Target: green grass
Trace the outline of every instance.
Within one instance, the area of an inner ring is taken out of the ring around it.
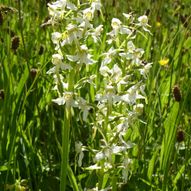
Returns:
[[[86,188],[94,188],[98,182],[99,189],[105,188],[109,185],[113,186],[113,190],[119,190],[117,182],[121,179],[120,174],[116,169],[112,169],[109,174],[102,171],[89,171],[85,169],[92,164],[94,149],[100,150],[101,140],[108,129],[110,108],[103,124],[106,129],[92,128],[100,124],[94,120],[98,111],[95,105],[95,96],[97,89],[103,88],[103,78],[99,73],[99,63],[93,67],[85,67],[73,77],[74,82],[79,82],[78,93],[92,103],[92,108],[88,117],[88,123],[83,122],[81,112],[76,108],[69,111],[69,117],[65,107],[54,104],[51,100],[57,96],[53,89],[53,78],[45,73],[52,67],[51,58],[55,52],[51,37],[54,28],[50,26],[41,27],[48,15],[46,1],[16,1],[2,0],[0,6],[0,12],[3,18],[0,27],[0,156],[0,190],[30,190],[38,191],[59,190],[61,181],[61,190],[65,187],[67,191],[74,190],[82,190]],[[178,1],[146,1],[142,0],[128,1],[104,1],[103,14],[105,18],[104,25],[105,32],[110,30],[110,20],[114,17],[122,19],[122,12],[132,12],[137,16],[148,14],[152,35],[146,35],[146,39],[139,35],[136,39],[136,46],[145,49],[144,59],[153,63],[146,84],[147,103],[140,118],[144,123],[137,121],[128,129],[125,140],[134,142],[135,146],[128,151],[128,157],[132,159],[127,183],[121,186],[120,190],[141,190],[182,191],[189,190],[191,186],[190,180],[191,156],[190,152],[191,144],[191,131],[190,127],[191,117],[191,52],[191,32],[190,0]],[[86,146],[82,167],[78,167],[78,157],[75,151],[75,141],[80,141]],[[94,51],[94,57],[100,61],[99,54],[107,47],[104,36],[99,47],[95,45],[91,47]],[[99,77],[95,79],[96,89],[93,84],[82,83],[93,73]],[[173,94],[173,89],[176,85],[180,88],[181,100],[177,102]],[[11,47],[14,37],[19,37],[19,47],[15,50]],[[169,63],[162,67],[158,61],[164,58],[169,58]],[[105,139],[115,139],[110,135],[116,123],[114,118],[109,134]],[[70,145],[69,156],[62,154],[66,152]],[[67,176],[64,183],[59,178]],[[121,160],[117,157],[113,159],[116,163]],[[118,109],[126,111],[123,107]],[[66,146],[64,150],[62,145]]]

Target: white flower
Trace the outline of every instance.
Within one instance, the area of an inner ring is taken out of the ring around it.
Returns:
[[[126,147],[124,146],[118,146],[114,144],[112,146],[112,152],[113,154],[117,154],[122,152],[126,150]]]
[[[66,11],[65,9],[67,8],[69,10],[75,10],[77,9],[75,5],[66,0],[56,0],[58,1],[51,3],[53,4],[48,3],[48,8],[50,16],[51,16],[55,19],[62,19],[63,16]]]
[[[127,183],[129,174],[130,172],[130,166],[132,162],[132,159],[131,159],[126,156],[125,156],[123,160],[123,164],[122,177],[125,183]]]
[[[133,110],[137,115],[141,115],[143,112],[144,105],[142,104],[138,104],[133,106]]]
[[[68,64],[63,63],[63,56],[57,53],[58,54],[53,54],[52,57],[52,62],[54,65],[54,67],[50,69],[47,73],[47,74],[58,73],[61,68],[61,70],[65,70],[72,69],[72,67]]]
[[[91,32],[90,31],[89,36],[90,34],[96,44],[99,39],[100,41],[100,37],[102,30],[103,32],[103,25],[100,25],[94,29],[93,28],[93,32]]]
[[[134,52],[136,48],[133,42],[132,41],[128,41],[127,44],[127,46],[128,52],[133,53],[134,53]]]
[[[62,34],[58,32],[53,32],[51,35],[51,39],[54,44],[59,45],[60,39],[61,41]]]
[[[140,90],[141,94],[145,96],[146,98],[145,88],[145,84],[144,84],[140,86]]]
[[[116,54],[117,53],[117,49],[114,49],[112,46],[108,51],[108,52],[101,54],[105,57],[104,58],[102,62],[102,64],[103,66],[108,64],[111,63],[112,59]]]
[[[83,32],[81,28],[80,28],[76,25],[72,24],[68,24],[67,28],[66,26],[66,31],[67,32],[63,33],[62,38],[61,46],[63,46],[67,44],[71,44],[74,41],[79,41],[80,38],[81,40]]]
[[[52,57],[52,63],[55,65],[61,65],[62,64],[63,56],[59,54],[53,54]]]
[[[97,164],[93,165],[92,165],[84,169],[89,170],[97,170],[101,169],[101,166],[99,166]]]
[[[127,94],[121,96],[121,100],[124,101],[129,104],[133,104],[135,103],[137,99],[145,99],[145,97],[144,97],[138,93],[138,90],[136,86],[132,86],[132,87],[128,89]]]
[[[132,60],[134,64],[138,64],[137,65],[141,64],[141,57],[143,56],[144,52],[145,51],[141,48],[136,48],[133,42],[131,41],[130,40],[127,44],[127,52],[125,52],[119,53],[119,56],[128,60]]]
[[[133,17],[132,14],[133,13],[125,14],[127,13],[123,13],[123,16],[128,20],[129,20]]]
[[[98,162],[102,160],[107,160],[111,161],[112,159],[112,149],[108,146],[103,146],[103,149],[96,154],[94,159],[97,163]]]
[[[104,166],[104,172],[107,172],[108,170],[113,168],[113,167],[109,162],[105,162],[103,166]],[[106,189],[102,190],[100,191],[105,191]]]
[[[109,68],[106,66],[104,65],[100,67],[99,71],[101,75],[105,77],[109,76],[110,72],[111,73]]]
[[[86,31],[88,29],[94,28],[93,27],[93,25],[89,22],[92,21],[93,17],[94,17],[94,13],[92,9],[90,8],[86,8],[88,9],[85,9],[81,12],[83,13],[78,13],[78,17],[75,18],[75,20],[79,23],[79,27],[84,29]]]
[[[146,27],[150,27],[150,25],[148,25],[148,17],[145,15],[141,16],[138,18],[139,24],[138,22],[138,26],[140,26],[144,29],[143,30],[150,33],[150,30]]]
[[[54,85],[53,90],[57,90],[55,91],[59,92],[59,86],[62,85],[63,89],[67,89],[68,87],[68,83],[66,83],[65,84],[63,75],[59,74],[53,74],[54,81],[55,87]],[[51,70],[50,68],[49,72]],[[55,73],[54,71],[53,73]]]
[[[110,187],[108,187],[104,189],[99,190],[97,186],[95,188],[87,189],[85,187],[84,191],[111,191],[112,188]],[[101,168],[101,167],[100,166],[100,168]]]
[[[77,107],[77,104],[73,98],[73,93],[71,92],[64,92],[62,97],[57,98],[52,100],[53,102],[58,104],[59,105],[66,105],[66,107]]]
[[[123,135],[126,133],[129,126],[129,119],[128,118],[124,118],[122,122],[119,124],[118,124],[116,128],[117,128],[117,133],[119,133]]]
[[[78,166],[81,167],[82,165],[82,161],[84,157],[83,148],[83,144],[79,141],[80,142],[75,142],[75,150],[77,154],[78,156],[79,154],[78,162]]]
[[[76,62],[80,64],[92,64],[96,62],[92,59],[91,60],[91,56],[88,52],[88,49],[86,45],[82,45],[81,47],[80,45],[80,48],[76,55],[67,55],[68,60],[73,61],[71,62]]]
[[[88,9],[83,10],[83,19],[90,21],[92,21],[93,17],[94,17],[94,13],[92,9],[90,8],[86,8]]]
[[[122,26],[120,29],[120,34],[124,34],[128,35],[132,34],[132,31],[126,26]]]
[[[92,107],[91,107],[87,104],[86,100],[81,97],[80,97],[77,99],[79,110],[80,108],[83,113],[83,120],[86,121],[87,121],[87,119],[89,111]]]
[[[111,25],[114,30],[116,30],[120,29],[122,23],[119,19],[115,18],[113,18],[111,22]]]
[[[145,15],[141,16],[138,18],[138,20],[141,26],[145,27],[148,26],[148,17]]]
[[[111,25],[113,30],[107,34],[112,37],[112,38],[117,36],[121,28],[122,24],[122,23],[119,19],[115,18],[113,18],[111,22]],[[114,39],[110,39],[107,41],[109,45],[110,44],[111,44],[113,40]]]
[[[142,69],[139,69],[141,75],[143,75],[146,79],[149,72],[151,67],[152,67],[152,63],[148,63],[145,65],[144,66]]]
[[[95,161],[99,161],[105,158],[105,156],[103,152],[101,151],[99,152],[95,155]]]
[[[107,34],[111,36],[111,37],[115,37],[119,34],[118,33],[122,34],[126,34],[128,35],[132,34],[132,32],[127,26],[123,25],[122,24],[122,23],[119,19],[115,18],[113,18],[111,24],[111,25],[113,29],[112,31]],[[111,39],[107,41],[110,45],[111,44],[113,40],[114,39]]]
[[[141,64],[141,60],[140,60],[142,57],[144,53],[144,50],[141,48],[137,48],[134,52],[133,54],[133,58],[132,58],[135,63],[135,64],[140,65]]]
[[[116,83],[119,82],[122,76],[122,72],[118,65],[116,63],[111,70],[111,72],[112,76],[111,76],[113,81]]]
[[[91,4],[91,7],[94,12],[97,10],[101,10],[102,5],[100,1],[101,0],[93,0]]]
[[[116,95],[116,91],[114,87],[111,85],[107,85],[105,88],[105,93],[103,94],[96,94],[96,100],[102,103],[104,103],[108,102],[108,103],[111,107],[113,102],[114,103],[120,101],[120,96]]]
[[[117,83],[120,79],[122,75],[122,71],[121,70],[118,66],[119,65],[115,64],[112,69],[110,69],[106,66],[105,65],[101,66],[99,72],[100,70],[100,74],[104,76],[105,77],[111,76],[109,77],[111,78],[113,82]]]
[[[127,84],[127,80],[128,76],[124,76],[123,78],[121,68],[118,68],[120,67],[116,64],[112,67],[114,68],[109,69],[107,66],[103,65],[102,64],[99,70],[100,74],[104,76],[105,77],[109,78],[109,79],[112,84],[117,84],[115,85],[119,88],[121,84]]]

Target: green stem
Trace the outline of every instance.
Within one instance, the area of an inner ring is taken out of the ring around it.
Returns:
[[[70,143],[70,139],[69,134],[70,136],[71,117],[71,105],[67,105],[67,102],[65,106],[64,120],[64,124],[62,127],[62,142],[61,159],[61,167],[60,184],[60,191],[64,191],[66,190],[67,180],[67,167],[69,164],[69,157]],[[71,70],[68,76],[68,91],[73,92],[74,82],[74,70]]]
[[[66,107],[65,110],[64,121],[64,125],[62,127],[62,144],[61,159],[62,159],[61,163],[61,167],[60,184],[60,191],[64,191],[66,190],[67,180],[67,170],[69,154],[70,140],[69,138],[70,128],[71,110],[71,107]]]

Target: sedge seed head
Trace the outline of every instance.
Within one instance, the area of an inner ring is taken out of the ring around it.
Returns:
[[[180,89],[178,85],[175,85],[173,88],[173,94],[175,101],[180,102],[182,97],[181,94],[181,93]]]
[[[44,53],[44,46],[41,45],[39,49],[39,50],[38,54],[41,55]]]
[[[18,36],[14,36],[12,39],[12,46],[11,47],[13,51],[16,51],[18,49],[20,42],[20,38]]]
[[[0,25],[4,24],[3,23],[3,15],[1,11],[0,12]]]
[[[177,133],[177,137],[176,137],[178,142],[180,142],[184,141],[185,136],[184,135],[184,131],[182,130],[178,130]]]
[[[36,77],[38,70],[36,68],[32,68],[30,71],[30,74],[33,79]]]

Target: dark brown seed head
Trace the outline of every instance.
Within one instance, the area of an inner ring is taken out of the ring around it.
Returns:
[[[0,101],[1,99],[4,100],[4,90],[2,88],[0,91]]]
[[[181,92],[179,86],[175,85],[173,89],[173,94],[175,101],[180,102],[182,97],[181,94]]]
[[[18,36],[14,36],[12,39],[12,47],[11,45],[12,50],[16,51],[19,46],[20,42],[20,38]]]
[[[142,59],[142,64],[145,65],[147,64],[147,61],[143,60]]]
[[[178,130],[177,133],[177,141],[180,142],[184,141],[184,131],[182,130]]]
[[[147,9],[145,13],[145,15],[149,16],[150,12],[150,9]]]
[[[41,55],[42,55],[44,51],[44,47],[41,45],[39,49],[39,50],[38,54]]]
[[[0,12],[0,25],[4,24],[3,23],[3,15],[1,11]]]
[[[30,74],[33,79],[35,78],[38,71],[36,68],[32,68],[30,71]]]

